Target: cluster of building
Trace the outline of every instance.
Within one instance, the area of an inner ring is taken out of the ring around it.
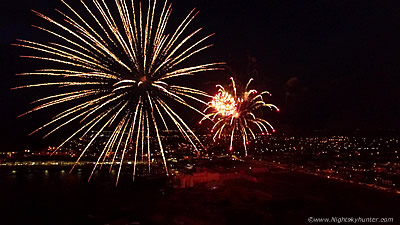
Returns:
[[[396,191],[400,190],[400,149],[399,138],[386,137],[386,138],[347,136],[313,137],[290,137],[274,136],[264,140],[256,140],[253,147],[254,151],[253,157],[260,160],[265,160],[276,164],[280,167],[324,176],[330,178],[353,182],[384,189],[390,189]]]

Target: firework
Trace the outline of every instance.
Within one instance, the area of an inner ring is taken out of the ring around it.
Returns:
[[[214,133],[213,140],[214,142],[226,133],[230,135],[230,145],[229,150],[233,151],[233,142],[235,134],[236,133],[240,135],[243,141],[243,145],[245,150],[245,156],[247,156],[247,149],[246,145],[248,145],[250,136],[255,140],[255,133],[259,131],[262,135],[269,134],[269,130],[275,133],[275,130],[269,122],[255,115],[255,111],[263,107],[267,107],[271,109],[280,110],[274,105],[265,103],[263,95],[272,95],[266,91],[259,93],[253,89],[249,90],[249,86],[253,79],[250,79],[243,90],[237,89],[234,79],[231,77],[232,87],[228,90],[217,84],[218,92],[208,104],[208,105],[204,112],[207,113],[199,123],[202,123],[205,119],[210,118],[216,122],[210,131]]]
[[[73,138],[89,137],[90,141],[81,153],[71,171],[104,131],[110,129],[112,133],[100,154],[89,179],[97,167],[103,165],[105,161],[110,161],[111,166],[119,163],[119,168],[116,183],[117,185],[123,162],[128,151],[133,151],[134,159],[133,179],[135,177],[137,160],[141,159],[148,162],[150,172],[150,136],[154,136],[159,147],[167,175],[168,169],[160,136],[160,129],[168,130],[168,118],[195,148],[200,141],[187,125],[169,104],[172,100],[200,113],[202,113],[186,101],[190,99],[202,102],[199,98],[209,94],[189,87],[169,84],[170,78],[193,75],[203,71],[220,70],[224,63],[212,63],[181,67],[182,63],[192,56],[212,46],[203,44],[214,34],[200,36],[201,28],[188,33],[189,26],[198,13],[194,8],[171,34],[167,34],[166,29],[172,9],[171,4],[166,1],[158,8],[155,1],[149,0],[147,6],[128,0],[101,1],[95,0],[89,3],[82,0],[79,12],[62,0],[68,13],[56,10],[63,19],[58,21],[38,12],[33,12],[47,22],[47,26],[33,26],[55,38],[55,42],[43,43],[25,40],[18,40],[18,46],[34,50],[35,54],[21,57],[48,62],[48,66],[30,73],[18,74],[25,76],[45,76],[56,80],[51,82],[34,84],[17,87],[13,89],[53,86],[58,87],[59,92],[33,102],[38,105],[24,115],[61,104],[68,105],[68,109],[58,114],[47,123],[30,134],[46,129],[51,129],[44,137],[73,122],[79,121],[80,127],[63,142],[55,151]]]

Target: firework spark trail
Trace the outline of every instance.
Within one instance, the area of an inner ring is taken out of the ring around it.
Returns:
[[[90,139],[88,144],[78,158],[72,169],[77,165],[79,161],[94,143],[103,131],[108,130],[112,131],[90,175],[89,181],[99,163],[101,168],[106,161],[110,160],[110,171],[117,158],[119,166],[116,184],[117,184],[126,153],[130,151],[134,152],[134,175],[136,171],[137,160],[140,154],[142,161],[146,153],[150,173],[151,154],[150,149],[150,134],[155,134],[166,173],[168,174],[164,150],[161,140],[158,122],[162,121],[165,128],[169,131],[168,122],[172,123],[195,148],[201,142],[176,112],[165,102],[170,99],[208,117],[186,101],[191,100],[206,104],[200,97],[210,97],[207,93],[188,87],[166,83],[171,78],[194,75],[201,72],[221,70],[224,63],[209,63],[185,67],[179,66],[193,56],[209,48],[212,44],[204,44],[213,34],[201,36],[202,28],[189,31],[192,22],[198,13],[194,8],[180,23],[178,27],[170,35],[165,32],[172,10],[172,4],[165,1],[159,13],[156,0],[149,0],[148,4],[136,3],[132,0],[116,0],[112,1],[96,0],[89,1],[81,0],[82,11],[76,10],[65,1],[61,0],[68,12],[56,9],[57,15],[63,19],[55,19],[33,10],[33,13],[47,22],[46,26],[32,26],[53,38],[53,42],[43,43],[19,39],[15,45],[30,50],[36,54],[20,56],[28,59],[39,60],[49,63],[47,68],[42,68],[30,73],[20,73],[21,76],[46,77],[52,78],[52,82],[48,82],[19,86],[14,89],[58,86],[59,93],[41,98],[31,103],[39,105],[21,115],[22,116],[59,105],[70,105],[67,109],[57,114],[52,120],[35,130],[30,135],[52,125],[57,125],[45,137],[70,124],[79,123],[80,127],[74,132],[55,150],[53,154],[76,136]],[[144,151],[147,144],[147,153]]]
[[[267,107],[271,109],[274,109],[279,112],[279,108],[272,104],[265,103],[263,95],[267,94],[270,95],[270,93],[266,91],[260,93],[259,95],[255,89],[249,90],[249,86],[253,79],[250,79],[243,90],[239,90],[233,78],[231,78],[232,85],[232,89],[226,89],[221,85],[216,85],[218,92],[208,104],[208,105],[204,111],[204,113],[210,112],[199,122],[201,124],[204,120],[211,117],[213,120],[217,120],[212,127],[211,132],[215,132],[213,138],[214,143],[218,138],[219,140],[225,129],[230,137],[230,144],[229,151],[233,151],[233,145],[235,133],[240,133],[243,144],[246,157],[247,155],[247,146],[249,142],[249,135],[255,139],[255,134],[252,127],[258,127],[262,135],[269,134],[268,128],[274,132],[276,131],[269,122],[261,118],[256,117],[254,113],[256,110],[262,107]]]

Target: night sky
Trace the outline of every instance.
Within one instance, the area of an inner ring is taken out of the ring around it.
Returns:
[[[210,87],[217,83],[227,84],[231,75],[245,83],[250,76],[256,79],[255,86],[259,89],[269,89],[274,95],[271,101],[282,109],[280,114],[271,118],[280,132],[293,133],[301,135],[314,130],[342,131],[356,129],[381,129],[398,128],[400,124],[399,88],[400,68],[400,1],[381,1],[321,0],[289,1],[277,0],[255,1],[213,0],[172,1],[174,9],[170,19],[171,25],[180,21],[194,7],[201,11],[192,28],[205,27],[205,33],[217,33],[211,40],[216,46],[200,54],[197,59],[203,61],[227,61],[229,66],[226,72],[198,75],[197,82],[200,88],[207,91],[213,91]],[[27,80],[15,76],[16,73],[29,72],[35,68],[35,62],[18,58],[26,50],[9,45],[18,38],[30,40],[47,40],[47,35],[32,28],[31,24],[42,25],[46,23],[29,11],[31,8],[56,18],[60,18],[52,9],[57,8],[67,11],[60,1],[29,0],[16,1],[7,0],[0,2],[0,32],[2,81],[0,85],[2,129],[1,142],[3,147],[24,147],[41,139],[39,135],[28,138],[26,135],[49,119],[45,111],[17,119],[18,115],[29,109],[29,102],[46,94],[46,90],[25,90],[9,91],[13,87],[26,84]]]

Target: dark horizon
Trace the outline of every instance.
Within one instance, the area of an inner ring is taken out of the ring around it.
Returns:
[[[198,75],[192,82],[199,83],[198,88],[207,91],[216,92],[209,86],[217,83],[228,84],[230,75],[245,83],[250,76],[256,77],[256,88],[269,90],[273,95],[272,102],[282,109],[280,114],[271,117],[279,133],[308,134],[314,130],[331,131],[344,131],[360,129],[396,129],[400,127],[400,107],[396,102],[400,95],[398,88],[400,67],[398,55],[400,51],[400,15],[396,12],[400,5],[399,1],[339,1],[331,0],[294,2],[275,0],[264,2],[263,5],[256,1],[227,1],[198,0],[196,1],[172,1],[174,9],[170,19],[175,23],[180,20],[195,6],[200,12],[192,28],[204,27],[204,33],[217,33],[210,41],[215,47],[200,54],[198,59],[204,61],[226,61],[231,69],[218,73]],[[29,102],[46,94],[44,89],[20,90],[10,91],[10,88],[28,83],[31,79],[24,79],[14,75],[18,73],[32,71],[36,62],[18,58],[27,50],[9,45],[19,38],[38,41],[47,40],[47,36],[31,27],[31,24],[43,25],[47,23],[37,17],[29,10],[33,9],[59,19],[53,8],[66,9],[60,1],[22,1],[3,2],[0,24],[1,62],[5,82],[1,83],[1,96],[3,104],[0,111],[3,122],[1,140],[3,146],[10,147],[41,142],[41,135],[27,137],[27,134],[50,119],[45,110],[22,118],[15,117],[30,109]],[[55,133],[54,139],[59,140],[60,133]],[[191,112],[185,116],[190,118],[195,114]],[[195,127],[196,120],[191,122]]]

